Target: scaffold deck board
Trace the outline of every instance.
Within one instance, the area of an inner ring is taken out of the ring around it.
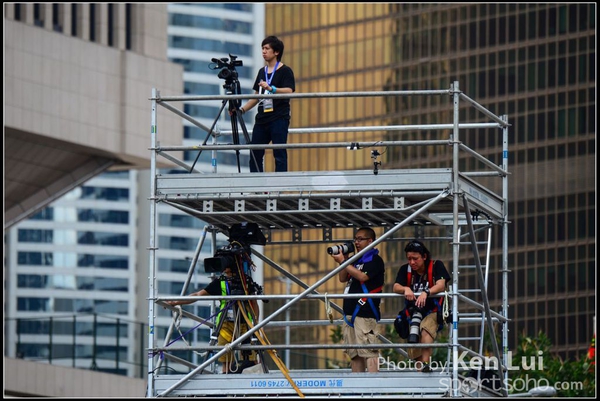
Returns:
[[[283,229],[330,228],[357,227],[365,225],[391,227],[403,221],[425,203],[443,193],[449,192],[445,197],[415,219],[414,224],[453,225],[453,206],[452,197],[453,175],[451,169],[425,169],[381,170],[376,174],[369,170],[314,172],[178,174],[156,177],[156,195],[158,200],[198,217],[225,232],[231,225],[243,220],[258,224],[262,230]],[[458,179],[459,188],[471,204],[470,211],[482,211],[495,221],[501,220],[503,203],[501,197],[465,175],[459,174]],[[466,222],[463,205],[459,203],[459,224]]]
[[[419,397],[443,397],[451,392],[451,375],[447,372],[435,372],[425,373],[414,371],[392,371],[384,370],[377,373],[353,373],[348,369],[330,370],[293,371],[288,372],[304,396],[335,397],[343,396],[366,397],[404,396]],[[157,375],[155,380],[156,394],[160,396],[203,396],[244,397],[300,396],[280,371],[272,371],[265,374],[229,374],[199,375],[187,380],[178,387],[167,393],[164,393],[181,380],[185,375]]]

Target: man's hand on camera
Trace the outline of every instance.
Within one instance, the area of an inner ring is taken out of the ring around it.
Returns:
[[[336,254],[333,254],[331,255],[334,260],[340,264],[341,264],[346,260],[346,256],[344,254],[340,253]]]

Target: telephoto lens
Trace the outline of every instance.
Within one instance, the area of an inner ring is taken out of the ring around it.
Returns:
[[[419,343],[420,337],[420,324],[423,317],[420,308],[414,308],[411,318],[410,326],[410,330],[408,339],[408,343]]]
[[[347,243],[335,245],[336,246],[328,247],[327,249],[327,253],[331,255],[336,255],[340,253],[347,254],[351,252],[354,252],[354,244],[351,242],[347,242]]]

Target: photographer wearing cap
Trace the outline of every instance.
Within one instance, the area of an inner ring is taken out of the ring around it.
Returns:
[[[372,297],[362,298],[344,298],[343,303],[344,318],[343,333],[344,344],[353,344],[366,345],[379,343],[377,325],[380,318],[380,298]],[[372,248],[353,264],[340,271],[338,277],[340,282],[347,283],[344,293],[356,294],[369,293],[381,293],[384,282],[385,265],[377,249]],[[364,349],[345,349],[346,354],[351,358],[352,372],[378,372],[379,353],[377,349]],[[375,232],[370,227],[364,227],[357,230],[354,237],[354,244],[357,254],[370,245],[376,238]],[[341,252],[328,252],[339,265],[348,259],[348,255]],[[355,249],[349,249],[348,253],[353,251]]]
[[[409,343],[431,344],[435,341],[438,332],[443,328],[444,323],[438,316],[441,311],[443,298],[430,296],[445,291],[446,283],[450,278],[448,271],[442,261],[433,261],[429,251],[421,241],[413,240],[406,245],[405,250],[408,263],[401,266],[398,272],[393,288],[393,293],[404,294],[405,302],[405,308],[399,313],[394,325],[401,338],[408,339]],[[428,372],[432,370],[429,365],[432,353],[432,348],[409,348],[407,352],[412,360],[419,362],[417,366],[418,371]],[[415,293],[419,293],[418,297]]]

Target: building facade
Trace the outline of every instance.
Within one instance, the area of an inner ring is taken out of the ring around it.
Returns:
[[[148,314],[148,266],[150,173],[142,169],[107,172],[95,177],[60,197],[50,205],[7,231],[5,269],[7,291],[5,319],[8,329],[5,341],[8,356],[140,377],[145,375]],[[135,130],[143,132],[150,122],[150,93],[154,86],[164,95],[199,94],[226,94],[213,59],[234,56],[244,64],[237,68],[243,93],[250,93],[255,74],[262,62],[260,43],[263,37],[264,6],[248,4],[171,4],[159,7],[128,4],[50,5],[12,4],[5,7],[5,17],[20,28],[31,28],[35,34],[47,29],[60,38],[78,39],[77,45],[142,54],[171,62],[178,74],[177,86],[162,78],[149,80],[139,97],[139,114],[143,117]],[[194,217],[161,204],[158,214],[159,271],[156,290],[159,294],[180,295],[205,224]],[[181,143],[194,144],[212,140],[205,131],[168,113],[161,117],[161,138],[172,138],[175,132]],[[190,103],[183,106],[186,112],[206,127],[214,127],[216,132],[231,131],[227,108],[219,114],[222,104]],[[190,153],[183,155],[186,162],[204,171],[238,169],[235,153],[222,153],[212,160],[213,154]],[[205,284],[211,279],[203,270],[203,258],[213,255],[210,239],[202,249],[188,293]],[[207,342],[209,335],[205,326],[186,334],[185,340]],[[160,333],[165,332],[173,321],[169,311],[157,310]],[[210,303],[198,303],[191,307],[201,316],[210,312]],[[148,134],[136,151],[146,152],[151,142]],[[232,142],[230,133],[216,136],[218,142]],[[240,165],[248,169],[248,154],[240,154]],[[252,129],[253,113],[245,116],[248,130]],[[226,238],[219,237],[215,246],[226,245]],[[185,322],[181,330],[185,332],[191,329],[190,322]],[[116,94],[108,91],[107,97],[118,99]],[[80,110],[88,116],[92,110]],[[119,70],[109,71],[117,77]],[[180,127],[172,127],[173,119]]]
[[[551,339],[554,351],[566,358],[580,358],[588,347],[594,330],[596,274],[595,173],[596,115],[594,109],[596,97],[596,7],[595,3],[565,4],[268,4],[266,10],[266,31],[281,37],[286,44],[285,61],[295,69],[298,92],[323,92],[446,89],[457,80],[462,91],[497,115],[507,115],[511,126],[509,144],[509,265],[511,280],[508,290],[509,346],[514,350],[521,335],[536,337],[541,330]],[[451,110],[444,99],[408,97],[386,104],[363,98],[316,102],[312,100],[294,101],[291,127],[369,125],[372,121],[408,124],[436,124]],[[321,246],[307,251],[290,246],[269,248],[269,257],[284,261],[300,278],[321,277],[333,267]],[[368,156],[342,151],[308,155],[295,153],[289,157],[293,169],[365,168],[373,162]],[[405,148],[382,155],[383,166],[420,168],[441,166],[444,162],[433,147]],[[468,133],[464,141],[485,157],[498,154],[502,139],[495,133],[483,129]],[[493,308],[499,307],[502,298],[499,238],[494,238],[488,292]],[[399,266],[404,263],[403,243],[392,243],[384,248],[389,291]],[[427,131],[398,132],[374,136],[373,140],[440,139],[439,133]],[[436,259],[451,260],[449,243],[426,239]],[[300,333],[293,341],[331,341],[330,333],[317,327],[308,334]],[[285,290],[284,284],[266,274],[266,293],[279,293]],[[296,309],[296,317],[325,316],[323,310]],[[400,307],[392,302],[385,304],[386,317],[393,317]],[[327,283],[322,291],[341,291],[340,283]],[[344,363],[340,354],[332,353],[317,359],[333,359]],[[414,228],[404,232],[407,238],[424,235]],[[327,135],[312,135],[315,142],[328,140]],[[479,327],[461,329],[466,337]],[[348,134],[347,141],[369,140]],[[463,110],[465,116],[475,111]]]
[[[286,45],[283,61],[294,69],[298,92],[329,92],[428,89],[445,89],[458,80],[461,90],[497,114],[506,114],[513,125],[509,142],[510,197],[510,265],[512,284],[509,289],[510,349],[514,349],[520,335],[534,336],[540,331],[547,333],[559,355],[573,359],[588,350],[595,313],[595,88],[596,4],[299,4],[199,3],[167,5],[160,24],[143,24],[122,37],[111,36],[109,27],[125,23],[103,18],[112,14],[107,4],[81,14],[65,9],[55,13],[51,4],[35,10],[28,4],[10,9],[10,19],[44,30],[77,26],[78,37],[87,42],[99,32],[105,47],[117,42],[125,49],[137,43],[146,53],[184,66],[181,91],[169,86],[167,94],[224,94],[223,83],[210,59],[237,56],[244,66],[237,68],[243,93],[248,93],[261,62],[260,41],[267,35],[278,35]],[[5,265],[7,322],[11,321],[5,340],[9,354],[72,364],[73,357],[84,355],[81,367],[97,365],[100,369],[137,376],[145,363],[146,330],[133,327],[147,323],[148,269],[148,171],[113,172],[93,179],[7,232]],[[387,103],[360,98],[331,101],[293,100],[291,128],[386,123],[420,124],[435,123],[447,109],[440,101],[416,100]],[[162,205],[158,213],[158,293],[168,295],[180,295],[204,226],[200,220]],[[334,267],[321,244],[307,249],[280,245],[266,248],[266,255],[309,283]],[[314,150],[307,153],[290,152],[290,171],[365,168],[373,163],[369,155]],[[225,131],[232,128],[220,102],[204,103],[187,102],[184,109],[203,125]],[[381,167],[435,167],[439,161],[433,148],[413,153],[385,153]],[[273,343],[330,343],[332,333],[317,327],[306,331],[267,330]],[[339,351],[291,351],[289,368],[323,367],[327,360],[343,361]],[[235,153],[206,154],[187,153],[184,160],[200,163],[203,170],[236,171]],[[382,249],[386,262],[388,291],[403,260],[402,243],[391,243]],[[435,133],[422,131],[344,136],[349,141],[426,138],[437,139]],[[501,145],[493,134],[483,129],[466,139],[479,153],[493,155]],[[497,270],[499,254],[492,253],[489,294],[493,307],[498,307],[502,295]],[[265,293],[275,294],[299,291],[265,268]],[[322,307],[304,304],[290,309],[292,319],[326,318]],[[67,322],[24,323],[17,329],[16,318],[60,315],[87,314]],[[182,134],[185,145],[211,140],[204,131],[184,120]],[[214,251],[208,242],[202,249],[192,285],[200,287],[210,279],[203,271],[202,260]],[[207,342],[208,333],[185,322],[181,330],[187,341]],[[438,259],[450,260],[448,243],[432,241],[430,248]],[[173,319],[169,312],[158,309],[159,330],[167,330]],[[89,333],[97,330],[107,331],[100,352]],[[149,88],[144,87],[144,102],[139,111],[149,122]],[[190,307],[200,316],[209,314],[211,304],[199,302]],[[127,365],[92,359],[102,351],[108,358],[127,361]],[[167,42],[160,55],[145,37]],[[399,305],[385,301],[385,317],[393,317]],[[316,142],[329,142],[327,134],[304,134]],[[328,283],[322,291],[341,292],[340,283]],[[49,348],[48,333],[65,337]],[[111,321],[94,321],[94,314],[109,314]],[[413,227],[403,233],[407,238],[421,235]],[[73,329],[82,342],[71,348]],[[240,166],[247,168],[248,154],[241,154]],[[225,134],[215,140],[226,143],[233,140]],[[246,115],[247,128],[251,131],[252,115]],[[220,236],[217,247],[226,243]]]

